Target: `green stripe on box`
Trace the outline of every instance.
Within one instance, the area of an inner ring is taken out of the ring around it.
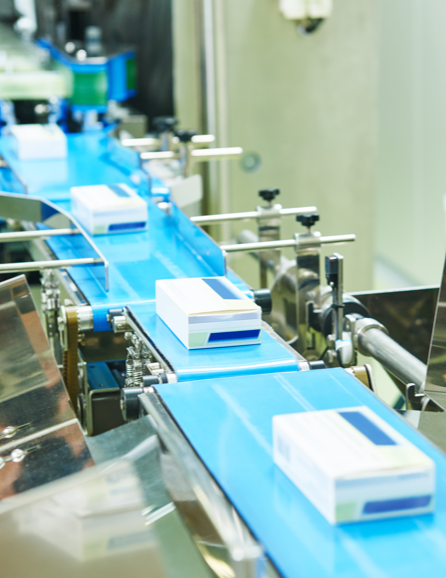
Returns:
[[[336,523],[351,521],[355,519],[356,509],[357,505],[355,501],[352,503],[336,504]]]
[[[189,347],[200,347],[205,345],[207,341],[207,338],[209,334],[208,332],[203,332],[199,333],[190,333],[189,336]]]

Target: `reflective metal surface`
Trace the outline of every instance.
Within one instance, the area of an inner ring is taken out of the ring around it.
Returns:
[[[422,362],[427,364],[436,305],[438,297],[438,287],[421,287],[399,290],[361,292],[351,294],[367,307],[370,316],[384,325],[394,340]]]
[[[88,441],[97,466],[44,487],[37,492],[15,497],[10,502],[10,511],[0,513],[1,573],[12,577],[55,578],[95,578],[102,576],[109,578],[121,578],[126,575],[135,578],[211,578],[211,574],[187,532],[178,514],[163,492],[163,486],[157,485],[157,444],[153,429],[146,418]]]
[[[426,385],[427,391],[445,391],[446,385],[446,260],[445,262],[437,304],[434,325],[430,347]]]
[[[244,244],[220,245],[221,249],[227,252],[240,252],[244,251],[249,252],[253,252],[264,251],[272,249],[281,249],[285,248],[296,247],[296,239],[288,239],[286,240],[282,240],[267,242],[248,243]],[[345,234],[347,235],[325,236],[320,238],[320,243],[323,245],[328,245],[332,244],[336,245],[356,241],[356,235],[352,234]]]
[[[355,349],[367,356],[371,356],[378,361],[393,375],[402,381],[406,386],[410,383],[415,384],[417,393],[424,391],[424,384],[426,377],[427,366],[407,351],[387,335],[385,328],[375,320],[370,318],[362,318],[357,320],[352,320],[350,325],[354,338]]]
[[[216,224],[214,223],[233,221],[241,220],[246,221],[258,218],[260,213],[257,211],[250,211],[246,212],[210,215],[203,215],[191,217],[191,221],[199,225]],[[290,208],[286,209],[280,208],[280,216],[293,216],[301,214],[305,214],[310,212],[314,212],[318,209],[314,206],[308,206],[310,207]]]
[[[20,276],[0,284],[0,499],[4,499],[89,467],[93,464],[83,435],[69,401],[68,395],[44,332],[25,278]]]
[[[82,258],[73,259],[73,258],[56,261],[20,263],[11,263],[0,265],[1,271],[10,272],[40,270],[46,268],[63,268],[83,265],[88,266],[92,265],[93,271],[107,292],[109,287],[108,274],[108,262],[92,240],[85,232],[71,215],[51,202],[41,198],[16,194],[0,193],[0,218],[36,223],[40,223],[52,228],[69,230],[69,236],[75,232],[83,236],[84,244]],[[60,236],[65,233],[51,233],[47,236]],[[103,269],[102,273],[94,270],[98,266]]]
[[[237,578],[251,578],[264,576],[265,569],[263,549],[254,539],[244,523],[183,436],[161,402],[155,390],[151,389],[140,397],[144,410],[149,414],[161,441],[161,465],[163,476],[173,501],[181,513],[191,531],[197,546],[207,563],[216,575],[222,578],[233,576]]]

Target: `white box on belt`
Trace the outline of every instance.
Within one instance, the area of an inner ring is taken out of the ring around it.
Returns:
[[[261,339],[261,309],[225,277],[210,277],[208,278],[187,278],[160,280],[156,281],[156,312],[182,343],[189,349],[211,348],[229,346],[259,344]]]
[[[114,185],[94,185],[71,188],[71,208],[73,215],[91,235],[110,233],[125,233],[142,231],[148,228],[148,207],[146,202],[133,190],[125,184],[118,184]]]
[[[323,515],[332,524],[362,520],[426,513],[433,510],[435,490],[435,463],[431,459],[366,406],[352,408],[306,412],[273,416],[274,461]]]
[[[67,137],[57,124],[42,125],[38,124],[32,124],[30,125],[14,125],[9,128],[10,133],[13,138],[13,146],[17,155],[20,160],[54,159],[67,157]]]

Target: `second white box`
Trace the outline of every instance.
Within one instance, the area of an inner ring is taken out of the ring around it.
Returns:
[[[198,349],[242,345],[260,344],[261,336],[261,308],[224,277],[210,277],[208,278],[193,278],[158,280],[156,284],[156,310],[158,315],[185,346],[189,349]]]

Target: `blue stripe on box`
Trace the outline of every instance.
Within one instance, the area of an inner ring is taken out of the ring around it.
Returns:
[[[110,224],[108,230],[111,231],[127,230],[132,229],[132,230],[137,229],[142,229],[146,226],[146,222],[132,222],[128,223],[124,223]]]
[[[211,333],[208,340],[208,343],[222,341],[237,341],[245,339],[258,339],[260,332],[260,330],[247,330],[243,331],[236,331],[215,333]]]
[[[130,195],[122,186],[118,185],[107,185],[109,189],[111,189],[117,196],[122,197],[130,197]]]
[[[372,442],[376,445],[382,445],[386,446],[391,445],[398,445],[397,443],[361,412],[357,411],[346,411],[337,413],[342,417]]]
[[[215,291],[218,295],[224,299],[241,299],[244,298],[235,293],[224,283],[220,279],[216,278],[203,278],[202,280]]]
[[[404,498],[379,501],[368,502],[364,505],[363,514],[378,514],[382,513],[412,509],[424,508],[428,506],[432,497],[431,495],[427,495],[423,496],[409,497]]]

